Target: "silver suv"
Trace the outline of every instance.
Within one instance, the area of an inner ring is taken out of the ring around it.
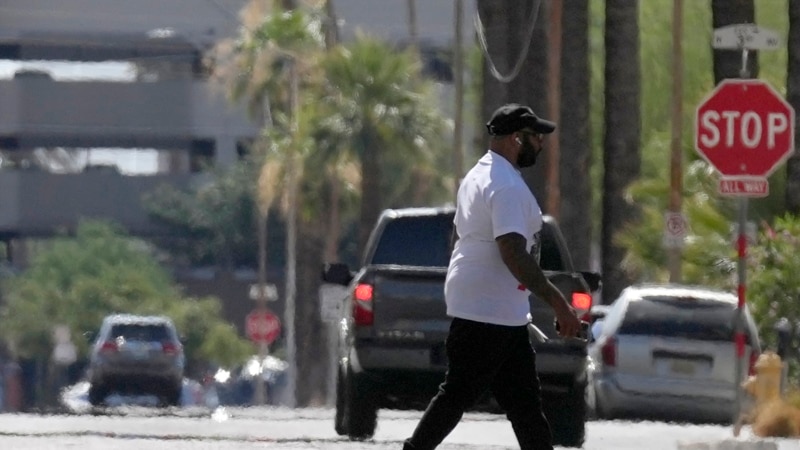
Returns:
[[[599,319],[594,328],[600,331],[588,350],[595,366],[590,373],[593,388],[589,399],[598,417],[608,419],[626,416],[729,423],[734,418],[736,393],[743,379],[736,380],[736,364],[740,365],[742,376],[747,377],[761,351],[756,325],[747,307],[743,310],[745,349],[741,358],[737,356],[734,336],[738,298],[732,294],[702,287],[670,284],[666,285],[639,285],[626,288],[611,305],[603,319]]]
[[[90,383],[89,400],[92,405],[103,404],[108,394],[115,392],[123,394],[155,394],[163,405],[177,405],[180,400],[185,360],[183,347],[173,323],[169,318],[161,316],[143,316],[124,314],[109,315],[104,319],[91,351],[87,375]]]

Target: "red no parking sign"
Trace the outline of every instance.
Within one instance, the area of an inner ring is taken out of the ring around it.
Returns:
[[[250,312],[246,317],[246,333],[251,340],[257,343],[263,343],[270,344],[274,342],[280,334],[281,328],[281,324],[279,318],[268,309],[258,309]]]

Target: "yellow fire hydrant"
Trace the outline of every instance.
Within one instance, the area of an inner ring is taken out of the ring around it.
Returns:
[[[743,384],[745,391],[753,397],[756,403],[756,408],[760,407],[769,402],[780,399],[782,374],[783,365],[780,357],[774,352],[770,351],[766,351],[758,357],[755,366],[756,375],[750,376]]]
[[[759,436],[784,437],[798,436],[800,432],[800,411],[784,402],[781,398],[782,389],[783,365],[781,359],[775,352],[767,351],[760,355],[754,366],[756,374],[750,377],[741,385],[744,389],[753,399],[755,403],[749,412],[741,415],[734,428],[734,435],[737,436],[744,422],[751,423],[754,434]]]

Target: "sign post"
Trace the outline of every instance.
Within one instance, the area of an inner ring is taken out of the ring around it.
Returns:
[[[744,352],[746,340],[743,317],[746,297],[747,211],[749,197],[765,197],[768,193],[768,177],[794,150],[794,109],[765,81],[749,78],[747,63],[749,50],[773,50],[779,47],[778,33],[750,24],[738,24],[715,29],[713,43],[715,49],[739,50],[742,54],[740,78],[723,80],[698,107],[695,125],[695,149],[722,175],[718,188],[720,194],[738,198],[738,226],[736,244],[737,251],[738,301],[735,322],[735,339],[737,362],[735,366],[735,381],[734,436],[739,434],[742,389],[737,385],[743,381]]]

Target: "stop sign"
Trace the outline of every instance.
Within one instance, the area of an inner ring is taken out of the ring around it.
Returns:
[[[280,334],[281,328],[280,321],[276,315],[267,309],[261,310],[256,309],[250,312],[246,317],[246,333],[250,339],[257,343],[263,343],[270,344],[274,342]]]
[[[794,110],[790,104],[765,81],[754,79],[727,79],[722,81],[698,107],[695,124],[695,149],[725,177],[768,177],[794,150]]]

